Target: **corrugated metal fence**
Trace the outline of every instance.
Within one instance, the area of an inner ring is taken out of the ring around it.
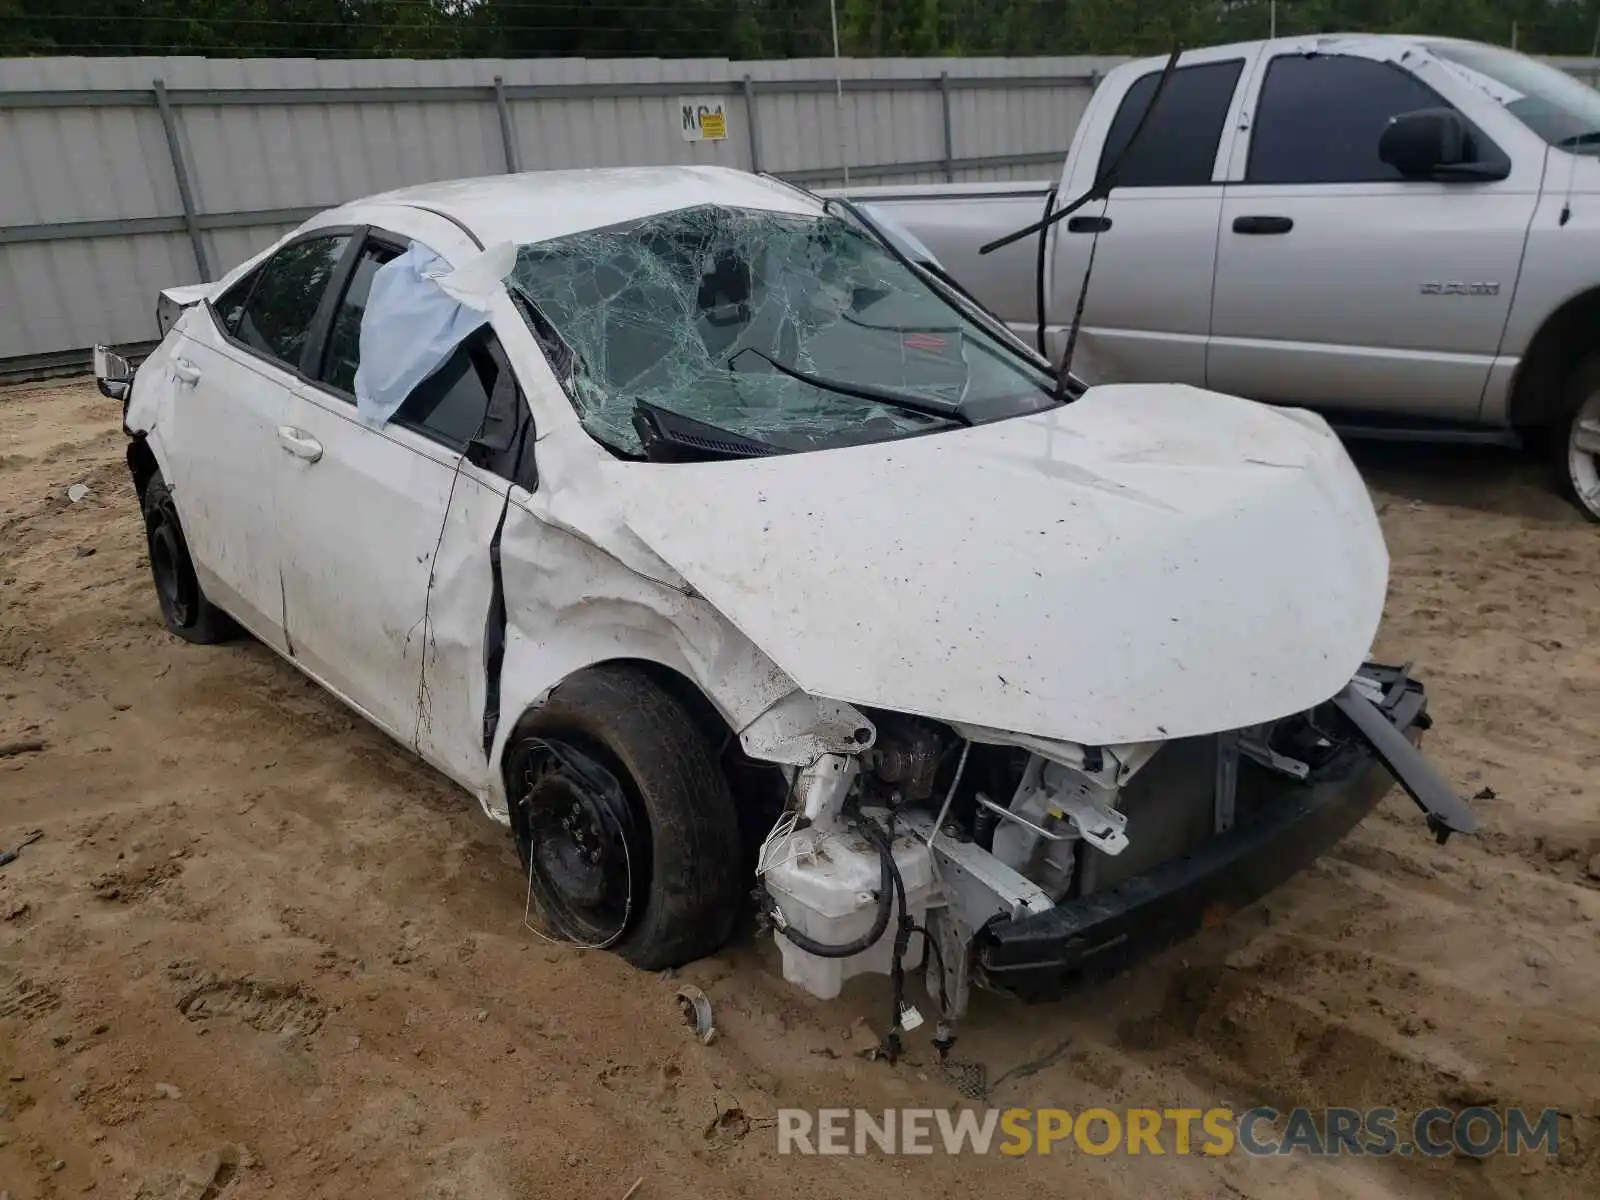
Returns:
[[[322,207],[409,183],[522,169],[677,163],[716,164],[763,170],[802,182],[858,182],[1004,179],[1048,175],[1064,153],[1096,80],[1120,58],[845,60],[839,85],[832,61],[622,60],[323,61],[172,58],[0,60],[0,374],[82,362],[93,341],[134,345],[155,336],[154,301],[159,288],[214,277]],[[723,128],[698,116],[721,109]]]
[[[522,169],[708,162],[767,171],[801,182],[851,182],[1032,179],[1054,174],[1097,80],[1121,58],[844,60],[838,80],[832,59],[742,63],[725,60],[225,60],[166,58],[0,60],[0,376],[81,364],[94,341],[134,346],[155,336],[154,300],[160,288],[216,276],[323,207],[404,184]],[[1594,79],[1594,63],[1568,59],[1558,65]],[[698,119],[702,111],[723,114],[722,126]]]

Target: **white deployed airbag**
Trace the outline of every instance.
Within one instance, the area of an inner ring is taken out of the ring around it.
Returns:
[[[516,247],[510,243],[496,244],[454,269],[443,257],[422,243],[413,242],[405,253],[379,268],[374,275],[360,327],[360,360],[355,379],[358,414],[376,425],[386,424],[416,386],[439,368],[465,339],[488,321],[488,301],[515,263]]]

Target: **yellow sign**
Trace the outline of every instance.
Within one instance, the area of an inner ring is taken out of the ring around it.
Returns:
[[[681,133],[684,140],[692,142],[724,140],[728,137],[726,112],[722,98],[685,98],[680,100],[680,115]]]

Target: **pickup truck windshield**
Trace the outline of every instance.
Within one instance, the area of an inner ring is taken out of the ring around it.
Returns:
[[[1430,51],[1440,59],[1488,81],[1490,94],[1512,114],[1548,143],[1579,153],[1600,153],[1600,92],[1557,68],[1510,50],[1478,44],[1443,41],[1426,43]]]
[[[511,280],[572,351],[560,367],[572,401],[589,433],[619,453],[639,454],[641,443],[632,421],[639,401],[783,450],[804,450],[894,438],[1039,411],[1053,406],[1049,374],[998,348],[992,338],[856,225],[827,214],[794,214],[705,205],[521,247]]]

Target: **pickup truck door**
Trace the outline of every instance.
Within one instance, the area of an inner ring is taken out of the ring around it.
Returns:
[[[1052,358],[1059,358],[1092,255],[1094,265],[1073,366],[1089,382],[1172,381],[1203,385],[1219,216],[1223,200],[1222,172],[1229,158],[1237,110],[1257,51],[1232,48],[1186,52],[1133,147],[1121,160],[1116,186],[1105,203],[1093,203],[1051,228],[1047,264],[1047,345]],[[1090,190],[1102,171],[1122,153],[1153,96],[1162,65],[1155,63],[1120,87],[1121,72],[1107,79],[1103,98],[1088,109],[1056,201],[1058,208]]]
[[[1248,91],[1223,202],[1206,381],[1211,388],[1259,399],[1358,413],[1402,414],[1409,420],[1475,421],[1500,344],[1543,174],[1543,156],[1513,155],[1511,176],[1502,180],[1405,180],[1378,156],[1379,139],[1391,119],[1402,112],[1447,106],[1477,111],[1469,85],[1414,52],[1405,63],[1359,47],[1313,41],[1262,56]],[[1505,151],[1475,126],[1478,158],[1505,157]]]

